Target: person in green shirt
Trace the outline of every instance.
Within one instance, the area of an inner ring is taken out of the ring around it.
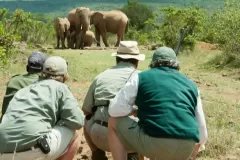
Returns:
[[[108,109],[108,104],[109,100],[113,99],[118,92],[124,85],[131,76],[140,72],[137,68],[139,61],[145,59],[145,55],[140,53],[136,41],[121,41],[118,48],[117,53],[114,53],[111,55],[116,57],[116,65],[108,69],[96,76],[90,86],[86,96],[84,100],[83,106],[83,110],[86,115],[86,118],[84,130],[85,137],[92,152],[91,160],[107,160],[106,151],[110,151],[108,143],[108,132],[107,123],[109,118]],[[129,160],[137,159],[137,154],[130,151],[128,155]]]
[[[62,58],[58,56],[53,56],[48,58],[47,58],[44,64],[42,73],[38,81],[19,90],[10,102],[0,125],[0,160],[10,160],[14,159],[21,160],[31,159],[64,160],[72,160],[80,146],[81,138],[80,130],[83,126],[85,117],[78,103],[65,83],[68,78],[68,66],[66,61]]]
[[[108,110],[110,117],[108,122],[109,144],[114,160],[127,160],[127,154],[126,150],[133,150],[153,160],[157,160],[161,159],[168,160],[185,160],[190,159],[191,155],[195,156],[195,147],[199,149],[199,145],[204,145],[207,140],[207,132],[206,123],[201,101],[199,89],[196,84],[179,71],[180,67],[174,51],[168,47],[160,47],[153,54],[149,69],[131,77],[127,83],[111,101]],[[136,112],[139,119],[138,123],[127,116]],[[133,106],[134,104],[138,107],[137,111]]]
[[[7,109],[9,103],[17,91],[24,87],[29,85],[36,81],[39,77],[39,73],[42,71],[43,67],[43,63],[44,63],[46,59],[46,55],[44,53],[40,52],[32,52],[30,56],[28,58],[28,62],[26,66],[26,69],[27,73],[22,75],[16,75],[11,78],[7,84],[7,88],[5,94],[2,105],[2,115],[0,119],[0,123],[2,118],[2,117],[5,113]]]

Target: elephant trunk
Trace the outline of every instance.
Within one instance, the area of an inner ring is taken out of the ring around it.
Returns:
[[[59,29],[58,33],[59,31],[59,35],[62,39],[64,36],[65,29],[64,25],[59,24]]]

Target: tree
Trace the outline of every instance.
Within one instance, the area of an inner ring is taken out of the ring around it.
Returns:
[[[120,9],[122,11],[128,16],[129,20],[129,25],[136,28],[138,30],[142,30],[145,26],[144,22],[145,22],[149,19],[154,17],[153,11],[147,6],[144,4],[140,3],[135,0],[128,0],[127,4]]]

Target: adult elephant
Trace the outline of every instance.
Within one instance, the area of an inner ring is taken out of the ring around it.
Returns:
[[[114,10],[110,11],[92,11],[91,13],[91,17],[90,24],[95,26],[95,34],[97,42],[97,46],[100,46],[100,35],[102,36],[103,42],[107,48],[109,45],[107,41],[107,32],[115,34],[117,34],[117,41],[115,45],[115,47],[118,47],[120,42],[120,41],[124,40],[124,36],[128,29],[128,17],[122,12],[118,10]]]
[[[63,18],[59,17],[57,19],[56,17],[54,24],[54,28],[56,33],[57,41],[57,46],[56,48],[58,49],[60,45],[60,39],[61,41],[61,45],[62,49],[66,48],[65,44],[65,40],[67,37],[67,43],[69,48],[70,38],[70,33],[69,28],[70,30],[70,24],[67,18]]]
[[[79,35],[81,31],[81,40],[77,43],[75,48],[77,49],[79,48],[83,49],[84,45],[83,44],[83,39],[85,35],[87,30],[89,29],[90,23],[90,9],[86,7],[81,7],[74,9],[70,11],[68,15],[68,19],[70,23],[70,32],[76,31],[76,35]]]

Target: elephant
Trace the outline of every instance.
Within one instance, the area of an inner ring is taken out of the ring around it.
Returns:
[[[96,41],[95,36],[95,35],[92,31],[88,30],[85,35],[83,41],[84,47],[91,47],[94,41]],[[76,31],[73,31],[70,36],[70,44],[73,49],[75,43],[76,46],[77,41],[79,41],[81,37],[82,32],[81,31],[79,35],[76,35]]]
[[[65,44],[65,40],[67,37],[67,43],[69,48],[70,36],[70,23],[67,18],[63,18],[59,17],[57,19],[56,17],[54,24],[54,28],[56,33],[57,41],[57,47],[55,48],[59,49],[60,43],[60,39],[61,41],[61,45],[62,49],[66,48]]]
[[[91,11],[91,15],[90,24],[91,26],[93,24],[95,27],[95,34],[97,42],[97,46],[100,46],[100,34],[102,37],[103,42],[105,45],[105,47],[109,47],[109,45],[107,41],[107,32],[115,34],[117,34],[117,41],[115,45],[115,47],[118,47],[121,40],[122,41],[124,38],[124,36],[128,29],[128,25],[129,21],[128,18],[125,13],[124,13],[119,10],[112,10],[110,11]]]
[[[91,12],[89,8],[85,7],[78,7],[78,8],[71,10],[68,15],[68,19],[70,23],[70,32],[76,31],[76,34],[74,35],[79,35],[81,31],[81,40],[77,42],[79,42],[80,43],[76,43],[75,49],[79,48],[83,49],[83,38],[88,30],[89,30],[90,22],[90,14]]]

